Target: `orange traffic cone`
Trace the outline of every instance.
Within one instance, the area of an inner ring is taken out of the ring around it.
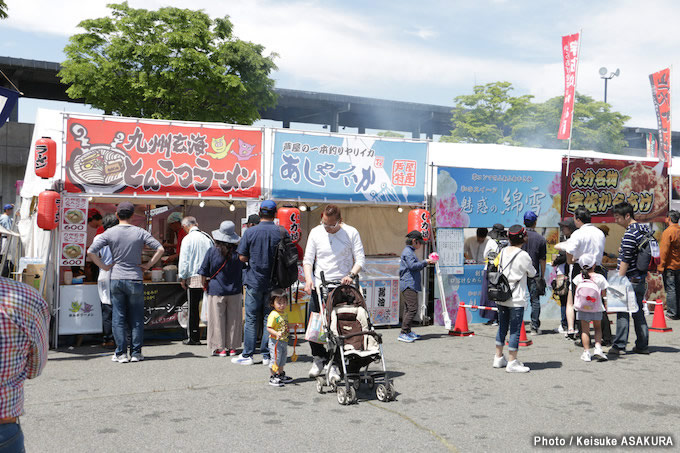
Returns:
[[[655,304],[653,320],[652,325],[649,329],[650,331],[661,332],[672,332],[672,328],[668,327],[666,323],[664,312],[663,304],[661,300],[657,299]]]
[[[458,336],[469,336],[474,335],[474,332],[468,329],[468,323],[467,319],[466,310],[464,307],[459,307],[453,331],[449,331],[449,335]]]
[[[533,341],[528,339],[526,332],[526,330],[523,322],[521,327],[519,343],[519,346],[529,346],[533,344]],[[506,339],[506,345],[510,343]]]

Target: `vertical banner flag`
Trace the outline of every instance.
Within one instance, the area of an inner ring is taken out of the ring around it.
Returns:
[[[646,142],[647,158],[658,158],[658,145],[656,137],[656,134],[650,133],[646,133]]]
[[[6,122],[15,106],[20,95],[18,92],[11,90],[6,88],[0,87],[0,127],[2,127]]]
[[[562,48],[565,78],[565,89],[563,109],[557,136],[558,139],[569,139],[571,136],[572,123],[575,97],[579,44],[579,33],[562,37]]]
[[[665,166],[670,167],[672,162],[671,155],[671,103],[670,80],[670,69],[666,68],[649,76],[652,89],[653,99],[656,111],[659,134],[659,159],[664,161]]]

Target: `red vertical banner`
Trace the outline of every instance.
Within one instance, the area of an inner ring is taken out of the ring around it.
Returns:
[[[562,49],[565,79],[565,89],[563,109],[557,136],[558,139],[569,139],[571,134],[576,88],[576,82],[578,61],[579,45],[579,33],[562,37]]]
[[[657,116],[657,120],[659,133],[659,158],[664,161],[665,166],[670,167],[672,162],[671,155],[671,102],[670,79],[670,69],[666,68],[649,76],[652,89],[653,100]]]

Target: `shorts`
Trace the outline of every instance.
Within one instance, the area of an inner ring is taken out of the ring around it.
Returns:
[[[274,373],[278,373],[278,372],[283,370],[287,359],[287,354],[288,346],[287,341],[278,341],[270,337],[268,343],[269,350],[270,354],[270,367]]]
[[[601,321],[603,318],[602,312],[589,312],[577,311],[576,314],[576,319],[580,321]]]

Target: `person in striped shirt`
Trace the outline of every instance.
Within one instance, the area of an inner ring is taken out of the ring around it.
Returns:
[[[48,304],[35,289],[23,283],[0,277],[0,452],[24,452],[24,438],[19,422],[19,416],[23,414],[24,393],[23,386],[25,380],[34,378],[40,375],[47,361],[49,322],[50,318]]]
[[[650,234],[648,227],[635,221],[633,207],[627,201],[614,206],[614,218],[616,223],[626,229],[621,242],[617,264],[618,274],[627,277],[632,284],[635,293],[638,306],[638,311],[632,314],[634,326],[637,338],[633,352],[641,354],[649,354],[648,345],[649,333],[647,324],[644,314],[642,302],[645,296],[647,288],[646,280],[647,272],[640,271],[637,267],[638,247],[642,242],[646,234]],[[608,354],[618,355],[624,353],[628,342],[630,315],[626,312],[617,313],[616,335]]]

